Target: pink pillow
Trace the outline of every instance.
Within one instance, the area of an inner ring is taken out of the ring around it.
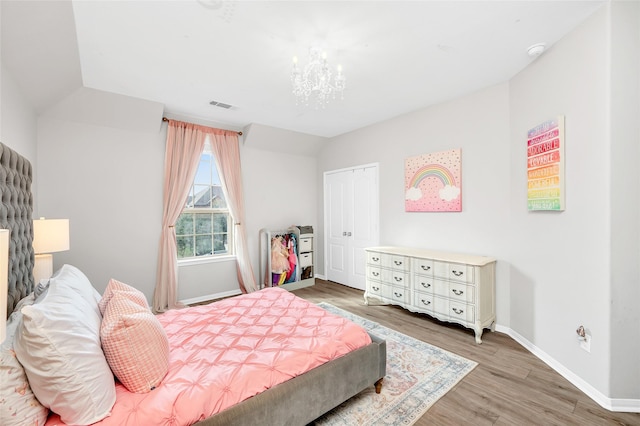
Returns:
[[[149,307],[147,300],[143,293],[135,288],[112,278],[108,284],[101,299],[98,304],[101,313],[104,317],[105,310],[115,291],[127,292],[128,298],[133,301],[144,307]]]
[[[113,290],[109,301],[105,309],[100,331],[102,346],[106,359],[113,373],[128,390],[135,393],[144,393],[149,392],[159,385],[168,371],[169,357],[169,346],[167,336],[161,324],[148,307],[141,306],[139,302],[131,299],[131,292],[125,291]]]

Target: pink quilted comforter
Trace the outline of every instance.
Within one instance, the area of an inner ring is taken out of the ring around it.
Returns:
[[[268,288],[260,291],[225,300],[209,305],[170,311],[158,316],[168,335],[170,347],[170,363],[169,372],[159,387],[149,393],[137,394],[128,392],[120,383],[116,382],[117,400],[111,415],[95,425],[188,425],[204,419],[265,390],[356,349],[372,342],[365,330],[343,318],[332,314],[280,288]],[[55,414],[47,420],[46,426],[63,424]]]

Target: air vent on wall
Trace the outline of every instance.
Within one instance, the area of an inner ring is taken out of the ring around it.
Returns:
[[[211,105],[226,109],[228,109],[232,108],[232,105],[231,105],[216,101],[211,101],[210,103]]]

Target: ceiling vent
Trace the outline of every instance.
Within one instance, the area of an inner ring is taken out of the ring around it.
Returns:
[[[232,105],[231,105],[216,101],[211,101],[210,104],[211,105],[226,109],[228,109],[232,108]]]

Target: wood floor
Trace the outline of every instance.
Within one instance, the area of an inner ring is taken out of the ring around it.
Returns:
[[[423,341],[478,362],[478,366],[433,406],[415,425],[640,425],[640,413],[618,413],[605,410],[561,376],[507,335],[502,333],[485,331],[482,345],[475,344],[473,331],[459,326],[437,321],[425,315],[415,314],[396,306],[368,306],[363,304],[363,292],[338,284],[316,279],[316,285],[293,291],[296,295],[316,303],[323,301],[379,323]]]

